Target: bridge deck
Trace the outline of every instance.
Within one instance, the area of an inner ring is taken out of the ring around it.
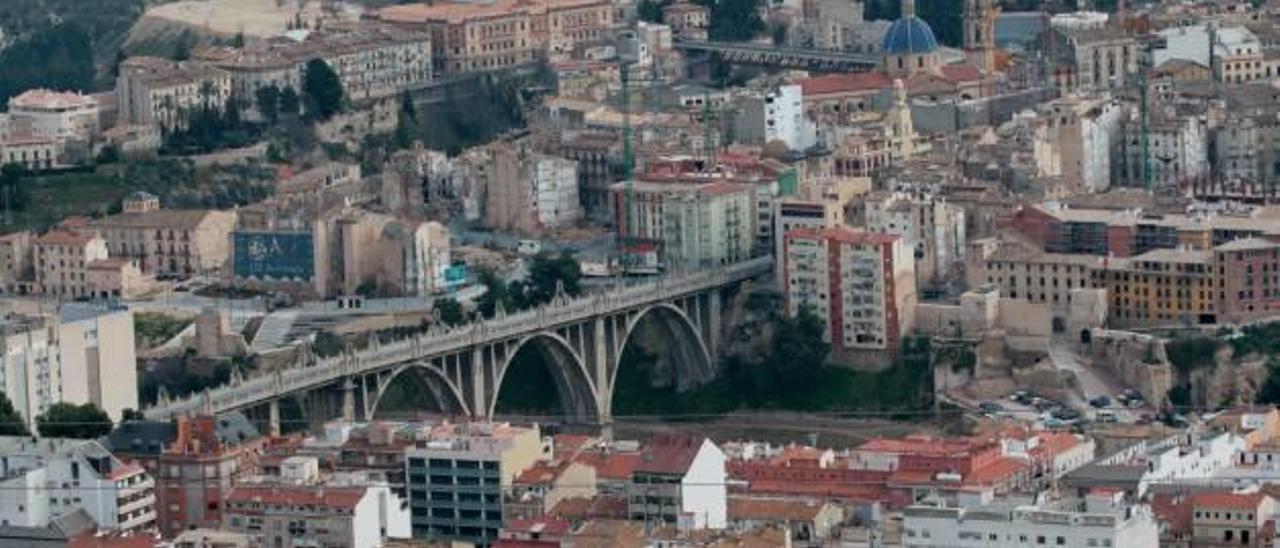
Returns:
[[[234,379],[231,384],[171,401],[164,398],[155,406],[143,411],[147,419],[164,420],[175,415],[196,413],[204,409],[216,413],[258,405],[286,395],[334,383],[353,376],[386,369],[401,364],[462,351],[492,341],[514,338],[615,312],[653,304],[731,284],[763,274],[772,268],[772,257],[763,257],[725,267],[663,278],[655,282],[626,287],[612,292],[585,296],[498,318],[450,329],[432,330],[423,335],[385,344],[374,344],[353,353],[323,359],[311,364],[299,363],[287,369],[244,379]]]
[[[728,61],[736,63],[780,66],[790,68],[809,68],[817,70],[871,70],[879,64],[879,58],[873,55],[852,53],[840,51],[775,46],[745,42],[732,42],[680,40],[674,44],[678,49],[719,54]]]

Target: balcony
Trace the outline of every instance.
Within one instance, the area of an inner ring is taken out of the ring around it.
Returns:
[[[117,499],[118,511],[121,515],[148,508],[154,508],[156,498],[153,493],[148,493],[143,496],[133,497],[127,498],[121,497]]]

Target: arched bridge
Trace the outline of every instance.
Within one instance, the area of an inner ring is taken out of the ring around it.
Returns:
[[[560,297],[545,306],[453,328],[434,328],[419,336],[388,343],[373,342],[359,350],[319,360],[305,358],[285,369],[244,378],[234,376],[229,384],[175,401],[162,393],[157,405],[143,411],[148,419],[163,420],[175,415],[265,408],[273,431],[279,432],[279,401],[310,393],[349,420],[371,419],[392,381],[403,375],[412,375],[447,412],[490,418],[496,409],[498,393],[517,353],[526,348],[540,353],[548,361],[566,418],[582,422],[608,422],[622,351],[641,338],[657,339],[666,347],[676,386],[689,387],[709,380],[714,376],[720,326],[721,290],[770,271],[773,258],[765,257],[719,268],[669,276],[650,282],[577,298]]]
[[[840,51],[776,46],[745,42],[731,42],[688,40],[679,40],[673,46],[687,52],[715,55],[727,63],[736,64],[768,66],[789,69],[800,69],[818,72],[865,72],[873,69],[879,64],[879,58],[875,55],[851,53]]]

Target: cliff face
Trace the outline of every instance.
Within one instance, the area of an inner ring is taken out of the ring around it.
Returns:
[[[1219,406],[1253,402],[1268,373],[1265,357],[1254,354],[1243,356],[1236,356],[1230,346],[1223,345],[1215,352],[1212,364],[1208,367],[1194,369],[1187,374],[1186,382],[1189,386],[1192,405],[1211,408]]]
[[[1168,392],[1173,387],[1175,379],[1174,369],[1165,352],[1165,341],[1154,336],[1128,332],[1096,331],[1086,346],[1086,351],[1095,367],[1107,368],[1117,379],[1139,391],[1148,402],[1159,407],[1166,402]]]

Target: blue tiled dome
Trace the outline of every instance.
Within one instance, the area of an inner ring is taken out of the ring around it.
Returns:
[[[889,55],[916,54],[930,53],[938,49],[938,44],[934,34],[929,24],[917,17],[911,16],[896,20],[886,32],[882,40],[882,48],[884,53]]]

